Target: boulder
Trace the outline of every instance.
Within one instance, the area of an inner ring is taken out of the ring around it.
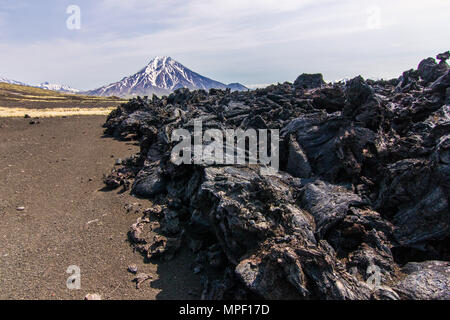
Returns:
[[[448,71],[448,66],[446,62],[444,61],[447,59],[442,59],[440,60],[444,62],[437,65],[436,60],[430,57],[421,61],[418,67],[418,71],[421,78],[421,79],[427,83],[433,82],[435,81],[444,74]],[[441,55],[443,56],[438,56],[441,58],[445,58],[445,55]]]
[[[407,275],[402,280],[396,283],[393,287],[396,292],[404,299],[411,300],[450,300],[450,292],[448,289],[450,286],[450,262],[436,261],[426,261],[428,262],[416,263],[412,262],[407,264],[402,268],[402,272]]]
[[[293,176],[299,178],[308,178],[311,176],[312,170],[307,157],[305,153],[295,139],[295,138],[291,137],[289,141],[289,147],[286,171]]]
[[[305,89],[309,89],[320,88],[321,86],[326,84],[323,79],[323,75],[319,73],[315,74],[308,74],[304,73],[301,75],[295,80],[294,85],[297,88]]]

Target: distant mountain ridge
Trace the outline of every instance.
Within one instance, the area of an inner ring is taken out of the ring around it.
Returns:
[[[67,85],[56,84],[52,84],[48,82],[44,82],[39,85],[32,85],[28,84],[18,81],[10,79],[4,77],[0,77],[0,82],[18,85],[33,87],[49,90],[54,91],[68,93],[78,93],[81,91],[76,89],[75,89]]]
[[[88,95],[101,96],[112,96],[125,97],[141,95],[142,96],[155,94],[158,95],[167,95],[180,88],[187,88],[191,90],[229,89],[232,91],[244,91],[250,89],[239,83],[235,83],[225,84],[201,75],[187,68],[183,65],[170,57],[164,56],[152,58],[148,65],[133,75],[126,77],[119,81],[96,89],[83,92],[66,85],[44,82],[38,85],[32,85],[0,76],[0,82],[5,82],[10,84],[14,84],[73,94],[80,93]]]
[[[70,93],[79,93],[80,91],[81,90],[75,89],[67,85],[56,84],[52,84],[48,82],[44,82],[37,86],[36,87],[49,90],[61,92]]]
[[[19,81],[14,80],[3,77],[0,77],[0,82],[5,83],[20,85],[28,86],[28,85]]]
[[[123,97],[141,95],[167,95],[180,88],[187,88],[191,90],[196,90],[201,89],[208,90],[213,88],[218,89],[225,89],[229,88],[233,91],[241,91],[249,89],[238,83],[233,83],[228,85],[203,76],[187,68],[183,65],[170,57],[164,56],[152,58],[148,65],[133,75],[126,77],[119,81],[84,93],[89,95],[106,96],[118,96]]]

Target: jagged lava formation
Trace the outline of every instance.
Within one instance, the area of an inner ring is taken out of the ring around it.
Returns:
[[[449,249],[450,223],[449,200],[450,176],[450,73],[446,62],[450,53],[438,54],[439,64],[432,57],[422,61],[417,70],[406,71],[399,79],[372,81],[357,77],[346,82],[326,84],[320,75],[301,75],[294,84],[286,83],[248,92],[179,90],[167,97],[139,98],[131,100],[111,113],[105,125],[107,133],[118,138],[134,137],[140,141],[141,153],[128,159],[104,181],[112,187],[131,186],[134,194],[151,199],[152,207],[131,227],[130,238],[136,249],[148,258],[164,257],[171,258],[181,246],[188,246],[196,253],[195,270],[207,274],[210,267],[221,271],[222,278],[206,277],[202,299],[264,298],[269,299],[450,299],[450,258]],[[174,165],[170,160],[172,129],[183,128],[191,130],[194,119],[202,119],[204,128],[281,129],[281,170],[277,176],[262,176],[256,165],[238,166]],[[148,237],[148,230],[156,231],[158,236]]]

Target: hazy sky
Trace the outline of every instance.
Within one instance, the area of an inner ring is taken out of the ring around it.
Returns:
[[[359,75],[366,77],[383,78],[397,77],[402,71],[416,66],[421,59],[450,49],[450,0],[444,0],[236,0],[52,0],[0,0],[0,76],[33,84],[46,81],[67,84],[80,89],[91,89],[116,81],[139,70],[154,56],[168,55],[196,72],[222,82],[240,82],[247,85],[291,81],[304,72],[321,72],[328,81]],[[70,15],[66,13],[68,5],[77,5],[81,10],[80,30],[68,30],[67,21]]]

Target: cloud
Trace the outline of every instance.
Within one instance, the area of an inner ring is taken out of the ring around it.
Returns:
[[[349,0],[338,1],[332,0],[213,0],[209,1],[195,0],[109,0],[93,1],[79,0],[82,13],[82,29],[79,33],[66,31],[56,36],[50,32],[42,32],[29,40],[24,37],[6,38],[0,42],[0,69],[11,77],[28,82],[40,82],[44,81],[61,82],[83,89],[89,89],[117,80],[138,70],[154,55],[170,55],[195,71],[224,82],[265,83],[292,81],[302,72],[323,72],[325,77],[330,80],[347,77],[361,73],[366,76],[383,77],[397,76],[402,70],[415,66],[420,58],[448,49],[443,41],[449,28],[448,13],[450,2],[446,0],[413,1]],[[379,6],[381,18],[380,29],[372,30],[367,28],[368,11],[369,6]],[[65,12],[61,9],[61,16],[52,17],[64,24]],[[15,30],[16,26],[7,22],[6,30]],[[46,16],[47,12],[42,8],[41,16]],[[20,18],[21,10],[14,12]]]

